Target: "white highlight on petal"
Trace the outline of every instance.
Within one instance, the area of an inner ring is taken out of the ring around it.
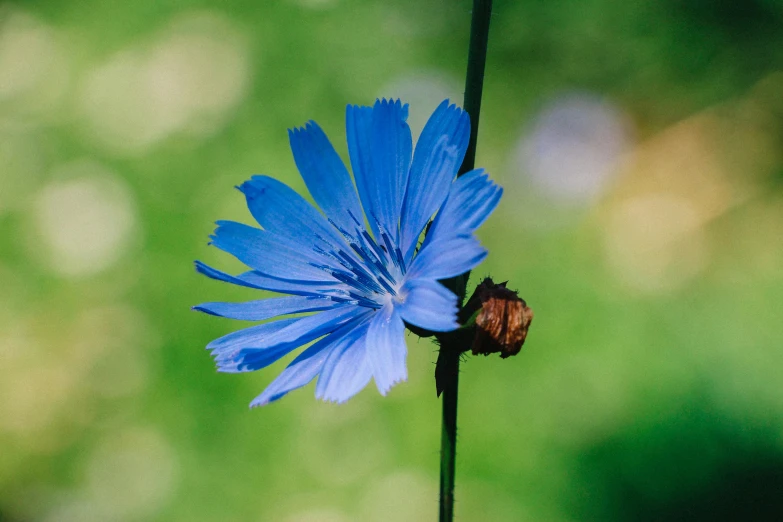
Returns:
[[[55,178],[73,178],[67,181],[54,181],[43,188],[37,196],[33,207],[35,222],[39,238],[45,248],[48,263],[54,271],[69,277],[85,276],[97,273],[111,266],[126,254],[137,232],[136,206],[130,189],[120,178],[102,166],[92,161],[86,160],[69,164],[59,168],[54,174]]]
[[[175,19],[168,28],[147,45],[141,45],[121,51],[88,74],[81,88],[81,112],[94,138],[115,153],[140,154],[172,134],[184,133],[201,137],[210,135],[224,126],[234,109],[244,97],[249,83],[250,63],[247,45],[240,31],[224,16],[209,12],[193,12]]]
[[[611,180],[622,158],[632,147],[633,140],[630,133],[630,124],[620,108],[610,102],[590,94],[573,93],[557,98],[549,103],[539,112],[531,129],[519,142],[516,149],[516,161],[522,173],[550,199],[561,204],[588,204],[603,192]]]

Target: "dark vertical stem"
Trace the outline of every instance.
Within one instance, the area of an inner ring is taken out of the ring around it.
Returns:
[[[460,175],[474,168],[481,102],[482,98],[484,73],[487,51],[489,29],[492,6],[492,0],[473,0],[473,6],[471,28],[464,98],[464,108],[470,117],[471,125],[471,133],[468,148],[460,170]]]
[[[443,365],[442,370],[448,377],[448,381],[443,391],[441,447],[440,490],[440,509],[439,518],[440,522],[452,522],[453,518],[455,472],[458,385],[460,354],[455,350],[446,350],[442,347],[438,363]]]
[[[457,420],[458,386],[460,354],[468,349],[460,335],[440,337],[441,346],[436,371],[437,384],[443,395],[440,482],[440,505],[439,518],[440,522],[453,522]],[[470,117],[471,129],[469,144],[459,174],[464,174],[474,168],[488,39],[492,0],[473,0],[473,7],[464,100],[464,108]],[[469,272],[444,283],[458,294],[460,305],[464,300]]]

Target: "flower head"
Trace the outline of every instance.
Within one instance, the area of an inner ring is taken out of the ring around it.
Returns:
[[[316,397],[342,403],[373,380],[384,396],[394,384],[407,379],[405,322],[437,333],[457,328],[457,296],[437,282],[475,268],[487,254],[472,234],[495,208],[503,191],[480,169],[455,178],[468,144],[470,125],[468,114],[448,101],[441,103],[425,125],[414,151],[407,116],[408,105],[397,101],[379,100],[371,107],[348,105],[346,115],[347,138],[353,179],[321,128],[314,121],[288,132],[294,159],[308,189],[323,214],[285,184],[266,176],[254,176],[239,187],[261,229],[230,221],[218,221],[211,244],[235,256],[251,269],[234,277],[196,261],[197,270],[212,278],[243,286],[290,295],[241,303],[206,302],[193,308],[210,314],[248,321],[279,319],[228,334],[208,344],[220,372],[247,372],[266,367],[301,346],[314,341],[250,405],[264,405],[317,378]],[[419,239],[434,214],[434,219],[421,245]],[[286,318],[280,317],[307,312],[316,314]]]

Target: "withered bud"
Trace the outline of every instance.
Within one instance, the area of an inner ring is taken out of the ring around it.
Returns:
[[[471,351],[474,355],[483,354],[500,353],[501,359],[518,354],[526,338],[533,316],[533,310],[527,306],[525,301],[518,296],[516,292],[506,288],[506,283],[495,284],[490,278],[485,278],[478,286],[461,313],[463,321],[467,321],[478,311],[475,320],[476,329]]]

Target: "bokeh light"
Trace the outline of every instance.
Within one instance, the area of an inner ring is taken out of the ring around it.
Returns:
[[[115,263],[125,254],[137,232],[137,220],[135,206],[131,192],[123,180],[97,163],[86,160],[60,166],[52,176],[56,179],[40,190],[33,207],[38,235],[33,241],[41,246],[48,258],[47,262],[54,271],[70,276],[81,276],[101,271]]]
[[[632,148],[631,124],[619,107],[597,97],[582,92],[560,96],[549,102],[534,119],[532,127],[518,145],[518,160],[523,174],[529,176],[530,182],[554,203],[567,204],[589,204],[605,190],[623,157]]]
[[[220,129],[230,115],[230,111],[240,102],[247,88],[250,64],[243,36],[224,16],[207,12],[182,14],[149,41],[121,50],[86,74],[81,91],[80,105],[87,126],[96,140],[115,152],[134,154],[142,153],[158,142],[178,132],[199,136],[209,135]]]
[[[55,29],[33,15],[5,4],[1,9],[0,14],[3,19],[0,35],[0,102],[3,106],[6,118],[17,118],[34,114],[44,118],[52,113],[67,91],[70,79],[69,60],[66,38]]]

